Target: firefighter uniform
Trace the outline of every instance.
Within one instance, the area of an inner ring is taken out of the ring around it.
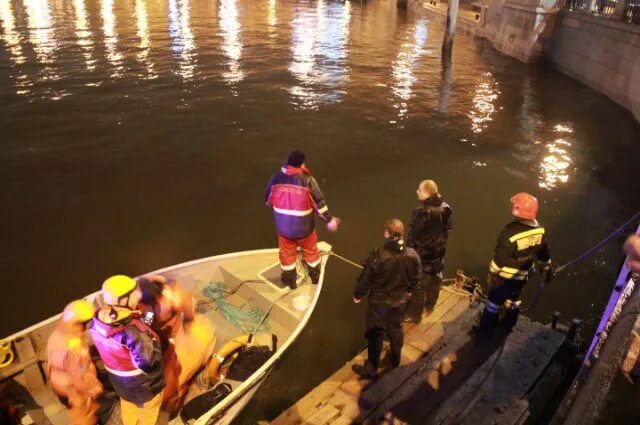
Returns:
[[[507,310],[503,322],[507,330],[511,330],[516,323],[519,314],[520,294],[534,268],[534,261],[537,261],[545,279],[550,280],[551,262],[547,240],[546,230],[535,220],[517,219],[506,225],[498,240],[494,257],[490,264],[490,272],[488,277],[489,289],[488,302],[483,313],[480,323],[480,330],[486,334],[491,334],[499,322],[501,308],[504,306]]]

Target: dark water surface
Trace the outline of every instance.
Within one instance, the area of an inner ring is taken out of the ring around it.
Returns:
[[[391,215],[407,220],[416,202],[414,191],[419,180],[433,177],[454,209],[454,226],[447,261],[447,276],[460,267],[472,274],[485,275],[498,232],[509,219],[509,197],[517,191],[531,191],[543,202],[540,217],[551,233],[551,249],[559,264],[573,258],[605,236],[640,207],[637,193],[640,129],[630,114],[603,96],[554,71],[532,68],[502,56],[480,41],[459,35],[451,68],[440,65],[441,27],[396,9],[393,1],[159,0],[0,0],[0,277],[2,284],[0,335],[7,335],[58,312],[69,300],[97,290],[104,279],[115,272],[134,275],[187,260],[228,252],[274,246],[276,242],[271,215],[263,203],[264,185],[290,149],[303,148],[335,214],[343,218],[343,227],[336,235],[321,233],[339,253],[359,261],[382,239],[382,222]],[[308,327],[237,423],[271,418],[346,361],[362,346],[363,306],[353,306],[350,295],[356,275],[354,268],[331,258],[324,292]],[[622,258],[619,239],[557,279],[531,315],[540,321],[558,309],[568,318],[581,317],[592,330],[604,306]],[[536,280],[525,291],[525,305],[535,290]]]

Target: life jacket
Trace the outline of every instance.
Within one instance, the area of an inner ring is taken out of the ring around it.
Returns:
[[[165,384],[162,367],[162,351],[159,337],[151,328],[140,320],[140,314],[129,309],[115,306],[105,306],[96,313],[90,330],[90,334],[103,362],[115,391],[120,397],[135,404],[140,405],[150,400],[163,390]]]
[[[113,339],[114,336],[130,327],[136,327],[140,332],[149,334],[156,340],[160,339],[156,332],[149,326],[140,320],[140,313],[133,312],[122,318],[115,319],[115,322],[107,323],[103,322],[99,316],[103,310],[99,310],[92,324],[90,331],[95,345],[103,361],[106,370],[113,375],[124,377],[140,375],[146,373],[142,370],[133,361],[130,349],[122,344],[118,341]]]
[[[82,333],[64,329],[62,324],[59,324],[49,337],[47,344],[47,373],[50,382],[54,390],[60,395],[66,397],[70,389],[73,385],[70,374],[67,368],[66,360],[70,349],[88,348],[88,344],[84,338]]]

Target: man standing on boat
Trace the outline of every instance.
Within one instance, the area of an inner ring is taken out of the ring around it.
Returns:
[[[315,230],[314,213],[318,214],[327,224],[327,229],[333,232],[337,231],[340,220],[336,217],[332,217],[317,182],[305,164],[305,153],[299,150],[294,150],[289,155],[286,163],[279,172],[272,176],[265,193],[267,205],[273,208],[279,243],[279,253],[282,283],[293,289],[297,288],[296,279],[297,275],[296,271],[297,247],[301,248],[303,258],[308,268],[309,276],[314,284],[318,283],[321,263],[320,253],[317,247],[318,238]]]
[[[103,362],[115,391],[120,398],[123,425],[149,425],[156,424],[159,414],[165,382],[163,375],[162,354],[160,338],[143,320],[139,312],[133,310],[138,303],[140,295],[135,281],[128,276],[116,275],[106,280],[102,287],[102,297],[105,304],[96,314],[90,330],[90,334]]]
[[[365,336],[368,341],[368,358],[364,365],[354,365],[353,370],[362,377],[369,379],[376,379],[383,343],[383,339],[385,332],[390,340],[390,361],[392,366],[396,367],[400,364],[403,341],[403,332],[402,323],[410,290],[420,282],[422,268],[419,256],[414,249],[405,246],[403,237],[404,231],[404,224],[399,219],[390,219],[385,222],[384,229],[385,242],[383,246],[372,251],[364,264],[364,268],[359,278],[353,294],[353,299],[356,304],[360,303],[364,296],[368,294],[368,303],[366,317],[366,331]]]
[[[93,317],[95,310],[94,306],[86,300],[76,300],[66,306],[56,327],[49,337],[47,345],[47,374],[53,390],[63,401],[69,409],[68,423],[72,425],[95,425],[97,421],[96,413],[98,406],[96,399],[103,393],[103,387],[98,378],[96,369],[91,358],[88,341],[85,334],[85,326]]]
[[[490,265],[490,272],[488,276],[489,291],[488,300],[478,326],[474,328],[485,336],[491,336],[499,323],[500,311],[504,306],[506,313],[502,322],[508,332],[515,326],[519,314],[520,298],[521,291],[528,279],[530,272],[534,270],[534,260],[538,261],[544,281],[549,283],[553,276],[550,257],[545,228],[540,225],[536,219],[539,209],[539,202],[535,197],[527,193],[521,192],[511,197],[513,221],[506,225],[498,239],[494,257]]]
[[[405,320],[419,323],[422,315],[423,305],[427,314],[432,312],[438,299],[441,286],[448,234],[452,229],[452,209],[443,199],[439,192],[436,182],[432,180],[423,180],[416,191],[418,199],[423,204],[419,207],[414,209],[407,238],[407,246],[415,249],[421,258],[422,264],[422,283],[413,290],[408,305]]]

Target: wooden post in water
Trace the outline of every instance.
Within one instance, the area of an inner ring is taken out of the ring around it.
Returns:
[[[454,38],[456,29],[458,9],[459,9],[459,0],[449,0],[448,7],[448,12],[446,21],[445,30],[442,48],[442,56],[445,57],[451,56],[452,52]]]

